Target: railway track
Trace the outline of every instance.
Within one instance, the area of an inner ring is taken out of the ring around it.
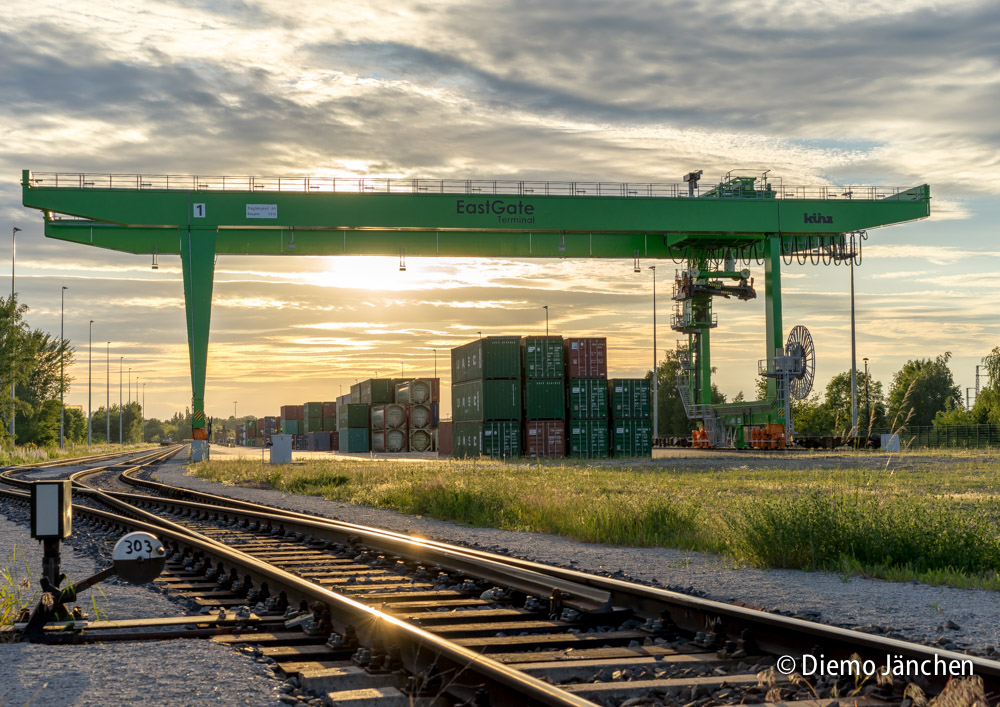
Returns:
[[[794,704],[921,704],[921,695],[951,694],[956,703],[996,704],[1000,698],[1000,662],[805,621],[664,590],[330,519],[168,486],[138,476],[178,451],[174,448],[136,454],[136,458],[72,473],[80,498],[75,515],[109,529],[144,530],[159,535],[170,551],[166,570],[158,581],[168,591],[183,596],[202,616],[196,630],[226,644],[251,643],[305,690],[344,704],[364,693],[388,706],[417,700],[447,704],[639,705]],[[936,667],[945,664],[973,674],[972,680],[951,679]],[[23,486],[26,468],[0,473],[1,480]],[[824,661],[824,677],[797,676]],[[15,502],[25,502],[24,490],[0,491]],[[844,667],[842,676],[832,676],[830,666]],[[885,664],[896,675],[879,678]],[[87,640],[85,629],[68,640]],[[929,664],[938,675],[921,674]]]

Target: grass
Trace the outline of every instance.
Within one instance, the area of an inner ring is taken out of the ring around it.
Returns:
[[[38,601],[38,592],[33,590],[33,585],[30,569],[27,564],[22,550],[16,544],[9,552],[4,563],[0,568],[0,626],[13,624],[23,607],[32,606]]]
[[[205,462],[193,467],[201,478],[237,485],[265,487],[481,526],[552,533],[588,542],[645,547],[667,547],[720,553],[733,562],[762,567],[819,570],[839,573],[847,582],[853,575],[1000,590],[1000,456],[993,452],[908,452],[890,457],[878,453],[808,454],[778,457],[759,454],[651,460],[594,462],[563,460],[538,463],[461,460],[377,462],[349,459],[310,462],[300,466],[266,466],[255,460]]]
[[[81,456],[96,455],[118,451],[123,449],[127,451],[149,445],[127,444],[123,447],[116,444],[95,444],[88,449],[85,444],[79,444],[74,447],[67,443],[64,449],[60,450],[57,445],[40,447],[35,445],[23,445],[10,448],[0,448],[0,466],[22,465],[57,459]]]

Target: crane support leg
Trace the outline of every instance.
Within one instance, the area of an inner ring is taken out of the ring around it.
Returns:
[[[697,359],[699,383],[697,404],[709,405],[713,402],[711,398],[712,384],[711,380],[712,372],[710,349],[710,328],[707,326],[699,330],[698,341]],[[710,298],[704,302],[693,305],[698,321],[711,321],[711,302]]]
[[[773,370],[775,350],[784,348],[784,342],[782,324],[781,291],[780,264],[781,264],[780,235],[768,235],[764,241],[766,340],[766,347],[765,356],[768,363],[768,370]],[[777,393],[776,385],[776,379],[768,377],[767,382],[767,400],[774,400]]]
[[[193,461],[200,461],[203,450],[207,450],[207,435],[204,399],[215,261],[216,229],[189,229],[181,232],[181,255],[185,297],[185,304],[192,388],[192,439],[196,441],[192,446]]]

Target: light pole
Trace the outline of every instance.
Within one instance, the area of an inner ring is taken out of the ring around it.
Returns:
[[[850,260],[850,286],[851,294],[850,298],[851,314],[851,405],[852,435],[857,436],[858,428],[857,405],[857,380],[856,357],[855,312],[854,267],[854,254],[852,252]],[[852,251],[854,247],[852,233]]]
[[[68,287],[62,285],[61,290],[60,336],[60,436],[59,445],[60,449],[64,449],[64,431],[65,427],[64,416],[64,389],[65,385],[64,370],[64,295]]]
[[[865,366],[865,370],[864,374],[865,378],[864,383],[864,396],[865,418],[870,428],[872,415],[870,408],[869,393],[869,378],[868,357],[864,357],[863,359]]]
[[[143,444],[145,440],[144,435],[144,412],[145,414],[144,405],[144,392],[146,383],[142,383],[142,407],[141,430],[141,440]]]
[[[16,237],[16,235],[21,229],[15,226],[12,230],[12,266],[11,289],[11,306],[14,307],[15,285]],[[15,386],[14,377],[12,374],[11,383],[11,405],[9,423],[9,432],[12,439],[12,443],[14,442],[15,428]]]
[[[89,325],[88,363],[88,449],[92,444],[92,326],[95,320],[90,320]]]
[[[106,357],[106,443],[110,445],[110,362],[110,341],[107,342]]]
[[[545,311],[546,331],[546,338],[549,334],[549,309],[548,304],[542,307]]]
[[[236,420],[237,416],[237,401],[233,401],[234,407],[234,420]],[[143,388],[143,394],[144,392],[144,386]]]
[[[123,444],[123,420],[122,397],[122,388],[123,382],[122,378],[123,366],[123,355],[120,358],[120,371],[119,394],[119,445]]]
[[[657,369],[658,361],[657,353],[656,308],[656,297],[655,276],[656,266],[654,265],[647,268],[652,271],[653,279],[653,339],[654,361],[652,381],[653,433],[654,438],[658,436],[658,373]]]
[[[128,379],[128,401],[131,406],[132,399],[131,396],[131,380],[132,382],[131,373],[131,366],[128,370],[129,374]]]
[[[432,349],[434,357],[434,378],[437,378],[436,369],[436,349]]]

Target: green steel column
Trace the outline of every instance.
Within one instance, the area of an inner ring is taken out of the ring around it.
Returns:
[[[702,301],[692,301],[692,313],[696,322],[703,322],[707,325],[699,329],[698,344],[698,366],[699,386],[698,397],[695,403],[706,405],[711,403],[711,363],[710,348],[711,298],[707,297]]]
[[[766,325],[766,347],[765,356],[768,363],[768,370],[773,369],[773,362],[775,350],[784,347],[784,341],[782,320],[780,270],[781,260],[781,237],[776,235],[768,235],[765,240],[764,246],[765,266],[765,303]],[[768,400],[773,400],[776,394],[776,382],[774,378],[767,378],[767,392]]]
[[[189,229],[180,233],[186,316],[192,384],[192,438],[196,440],[207,440],[204,399],[215,259],[216,229]]]

